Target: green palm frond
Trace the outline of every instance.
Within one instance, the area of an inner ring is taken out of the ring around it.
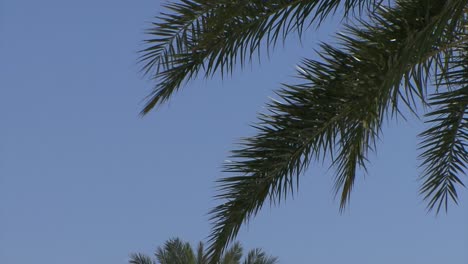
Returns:
[[[250,251],[249,251],[245,260],[242,264],[274,264],[278,263],[278,258],[270,256],[269,256],[264,252],[260,249],[255,249]]]
[[[136,254],[132,254],[130,257],[129,263],[132,264],[156,264],[150,257],[143,254],[137,253]]]
[[[466,175],[466,171],[468,162],[468,56],[466,47],[457,51],[455,56],[452,56],[449,69],[444,72],[441,84],[450,87],[449,91],[438,93],[432,96],[430,102],[430,106],[436,109],[426,115],[429,120],[430,128],[419,135],[422,139],[421,148],[423,151],[420,157],[423,161],[421,165],[425,168],[422,177],[423,183],[421,190],[425,200],[428,200],[428,209],[436,208],[437,213],[443,208],[448,209],[448,203],[450,199],[457,204],[458,198],[456,186],[465,186],[460,176]]]
[[[208,257],[204,250],[204,246],[202,242],[198,243],[197,256],[194,256],[194,252],[189,243],[184,242],[178,238],[167,240],[163,247],[158,247],[155,253],[157,262],[153,260],[148,256],[139,253],[130,255],[129,264],[208,264],[209,262]],[[241,244],[237,242],[232,245],[225,253],[222,257],[221,260],[216,262],[216,264],[239,264],[242,262],[243,250]],[[248,264],[273,264],[277,263],[277,258],[267,255],[260,249],[250,250],[243,263]]]
[[[163,247],[160,247],[156,250],[155,255],[160,264],[190,264],[195,263],[195,256],[193,251],[189,243],[184,243],[181,239],[175,238],[177,239],[171,239],[167,241]]]
[[[305,59],[298,68],[299,84],[285,85],[277,94],[280,100],[274,100],[267,105],[268,111],[260,115],[256,125],[257,135],[242,140],[240,148],[232,152],[232,161],[225,164],[225,171],[234,175],[220,180],[218,198],[224,201],[211,211],[213,227],[206,256],[211,264],[218,264],[228,243],[232,241],[242,225],[258,212],[266,201],[278,203],[297,190],[300,176],[313,160],[321,160],[329,156],[336,173],[335,188],[340,197],[340,211],[348,204],[356,177],[365,172],[368,153],[376,149],[376,141],[381,133],[382,124],[386,119],[401,115],[402,105],[415,114],[419,104],[433,109],[426,116],[431,127],[422,133],[421,156],[423,169],[421,190],[429,209],[447,207],[449,200],[457,201],[456,187],[464,185],[460,175],[466,174],[468,129],[467,112],[468,76],[466,47],[468,43],[467,22],[468,0],[421,0],[391,1],[386,7],[378,0],[235,0],[184,0],[166,5],[168,12],[162,14],[149,32],[153,37],[147,41],[148,47],[142,53],[143,70],[158,82],[142,113],[147,113],[156,105],[165,101],[187,81],[202,73],[207,78],[215,73],[230,74],[236,65],[244,66],[262,48],[268,49],[294,31],[301,35],[312,22],[319,22],[342,6],[346,14],[368,7],[368,17],[357,19],[357,26],[347,26],[344,33],[339,34],[340,46],[321,44],[320,60]],[[433,94],[427,95],[430,81],[434,82],[437,88]]]
[[[196,264],[206,264],[208,261],[208,259],[204,251],[204,246],[202,242],[199,242],[197,249],[197,260]]]
[[[288,85],[278,93],[280,100],[268,104],[269,113],[260,115],[260,122],[256,125],[257,135],[243,141],[240,149],[233,151],[231,162],[225,164],[225,171],[236,175],[220,180],[218,199],[225,201],[211,211],[214,226],[210,238],[209,252],[212,264],[216,263],[226,246],[237,234],[241,225],[260,210],[267,199],[273,202],[279,202],[289,193],[295,190],[299,177],[313,159],[319,159],[328,155],[332,157],[336,172],[336,189],[341,192],[341,210],[349,199],[358,168],[365,170],[367,152],[374,149],[384,119],[399,110],[399,100],[414,111],[415,100],[425,103],[428,76],[434,71],[447,72],[445,60],[450,57],[450,49],[457,45],[465,44],[468,39],[459,39],[455,33],[463,30],[462,18],[467,1],[439,1],[416,0],[412,1],[399,1],[396,6],[389,8],[380,8],[378,13],[372,14],[369,22],[361,21],[361,27],[348,27],[348,31],[340,36],[343,45],[337,48],[324,44],[320,53],[323,61],[305,60],[299,70],[299,76],[305,83],[297,85]]]
[[[434,125],[420,135],[423,139],[422,148],[425,151],[421,155],[425,169],[422,178],[424,181],[421,191],[428,203],[429,210],[436,207],[438,212],[443,207],[447,209],[449,199],[457,203],[458,197],[456,189],[457,185],[465,186],[459,176],[466,174],[466,165],[468,162],[468,106],[468,86],[456,91],[444,93],[433,97],[431,103],[432,106],[438,106],[438,109],[426,115],[432,119],[428,122]]]
[[[315,21],[319,22],[342,6],[346,14],[356,9],[361,10],[365,7],[371,7],[382,0],[313,0],[309,1],[299,0],[256,0],[252,1],[240,0],[184,0],[177,3],[170,3],[165,6],[169,13],[162,13],[148,32],[152,37],[146,41],[148,47],[142,51],[141,60],[145,72],[158,80],[158,84],[148,98],[147,104],[141,113],[146,114],[157,104],[166,101],[186,81],[197,75],[201,69],[206,77],[218,71],[222,74],[231,72],[236,64],[244,65],[247,59],[251,60],[254,53],[264,44],[268,47],[275,44],[279,38],[284,40],[290,32],[297,32],[302,35],[303,29]]]
[[[222,259],[220,262],[220,264],[239,264],[242,258],[243,253],[243,249],[240,243],[237,242],[232,245],[232,247],[227,250],[222,258]]]

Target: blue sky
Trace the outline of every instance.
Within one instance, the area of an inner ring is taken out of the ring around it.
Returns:
[[[154,85],[140,75],[136,52],[143,47],[144,31],[160,10],[160,1],[64,1],[52,0],[36,1],[4,0],[0,3],[0,123],[0,263],[11,264],[42,263],[53,264],[126,263],[131,252],[150,253],[167,239],[178,236],[195,244],[209,234],[208,210],[213,206],[214,180],[224,175],[220,171],[222,163],[237,140],[254,132],[249,126],[281,82],[293,82],[296,63],[303,57],[314,57],[318,39],[329,39],[335,30],[333,22],[324,26],[321,31],[309,31],[301,46],[294,37],[272,55],[223,80],[217,75],[211,80],[193,80],[166,105],[142,119],[138,114],[143,105],[142,100]],[[299,193],[278,207],[266,208],[242,230],[238,240],[247,248],[261,247],[285,263],[357,264],[386,263],[464,264],[468,262],[468,196],[465,188],[461,192],[461,206],[451,206],[448,215],[427,214],[418,192],[417,134],[425,128],[417,118],[409,117],[409,121],[390,121],[386,126],[376,154],[372,155],[368,174],[359,178],[349,207],[341,216],[332,190],[333,174],[324,165],[314,163],[302,178]]]

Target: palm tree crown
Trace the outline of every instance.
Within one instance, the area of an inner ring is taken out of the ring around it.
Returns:
[[[208,257],[204,250],[203,243],[200,242],[197,249],[197,253],[195,253],[190,244],[183,241],[177,238],[167,241],[163,247],[158,247],[155,253],[156,260],[154,260],[150,257],[143,254],[132,254],[129,263],[132,264],[208,264]],[[277,258],[269,256],[260,249],[250,250],[242,262],[243,249],[240,243],[235,243],[232,247],[226,251],[217,264],[274,264],[278,263]]]
[[[354,22],[338,35],[339,45],[321,44],[320,59],[304,59],[297,73],[302,81],[296,84],[287,84],[277,92],[279,99],[267,103],[268,111],[260,115],[256,126],[257,134],[242,141],[242,146],[232,152],[231,162],[225,164],[225,170],[233,175],[219,181],[219,198],[224,201],[211,211],[213,225],[208,252],[213,264],[220,258],[227,244],[234,239],[241,225],[260,210],[266,200],[278,202],[295,189],[299,177],[313,160],[330,157],[336,173],[335,190],[341,196],[340,209],[344,208],[349,201],[357,171],[366,170],[368,152],[374,150],[384,121],[401,115],[402,106],[416,114],[416,105],[423,105],[427,111],[424,117],[430,128],[420,134],[421,165],[424,169],[421,177],[421,192],[429,210],[446,210],[450,201],[458,202],[457,188],[464,185],[461,177],[466,175],[468,134],[468,22],[468,0],[267,0],[184,0],[167,4],[168,13],[162,13],[149,31],[148,47],[142,51],[141,60],[145,71],[158,81],[142,113],[146,114],[157,105],[167,101],[183,84],[201,73],[207,77],[217,73],[230,74],[236,64],[245,65],[260,50],[270,48],[293,32],[303,35],[310,24],[319,25],[329,15],[340,9]]]

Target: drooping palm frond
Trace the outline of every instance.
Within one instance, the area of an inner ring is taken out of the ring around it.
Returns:
[[[423,176],[424,181],[421,192],[426,200],[429,200],[428,205],[429,210],[436,207],[438,213],[443,206],[447,210],[449,199],[457,203],[458,198],[456,187],[458,184],[464,186],[463,182],[460,178],[461,175],[466,174],[466,165],[468,162],[468,87],[464,87],[459,90],[440,94],[432,98],[431,105],[439,108],[426,116],[432,118],[429,122],[434,125],[420,135],[424,138],[422,149],[425,151],[420,155],[424,160],[422,164],[425,168]]]
[[[423,183],[421,190],[425,200],[428,200],[428,209],[436,208],[437,213],[443,208],[448,209],[448,202],[451,200],[456,203],[458,199],[457,190],[457,186],[465,186],[461,178],[462,175],[466,175],[466,171],[468,162],[468,56],[466,46],[453,52],[457,53],[451,57],[449,68],[443,73],[440,85],[448,86],[450,89],[445,92],[436,93],[430,100],[430,107],[436,108],[425,116],[429,119],[430,128],[419,135],[423,140],[421,145],[422,153],[420,157],[423,161],[421,165],[425,168],[422,177]]]
[[[288,85],[278,93],[281,101],[272,101],[268,106],[269,112],[260,116],[260,122],[256,125],[257,135],[244,140],[240,149],[233,151],[232,161],[225,165],[226,171],[236,175],[221,180],[218,197],[224,202],[211,211],[214,226],[210,238],[209,252],[211,259],[211,264],[215,264],[225,247],[237,234],[242,224],[259,211],[268,198],[273,202],[280,202],[288,193],[293,192],[298,182],[298,178],[312,160],[331,155],[336,169],[336,189],[341,192],[341,209],[349,199],[358,168],[365,169],[367,152],[373,149],[384,119],[399,110],[399,101],[403,101],[413,111],[415,99],[425,104],[427,80],[432,71],[447,72],[445,61],[451,56],[449,50],[458,45],[465,45],[468,39],[457,39],[457,33],[464,29],[463,16],[467,1],[441,1],[415,0],[410,1],[398,1],[394,7],[380,8],[379,12],[371,15],[369,22],[361,21],[361,27],[348,27],[348,33],[340,36],[343,46],[337,48],[324,44],[320,53],[324,61],[305,60],[299,70],[299,76],[305,83],[297,85]]]
[[[303,29],[315,21],[319,22],[342,6],[346,14],[356,9],[361,10],[365,7],[372,7],[380,0],[250,0],[183,0],[179,2],[167,4],[166,9],[170,12],[161,14],[148,33],[153,37],[146,41],[148,47],[142,51],[141,61],[143,65],[143,70],[159,81],[151,94],[142,113],[146,114],[157,104],[166,101],[186,81],[197,75],[201,69],[206,77],[218,71],[222,74],[231,72],[235,64],[243,65],[265,43],[267,47],[276,43],[278,39],[284,40],[288,34],[295,31],[302,35]]]

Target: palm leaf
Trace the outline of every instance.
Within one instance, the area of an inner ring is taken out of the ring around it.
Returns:
[[[436,1],[414,0],[410,1],[400,1],[393,8],[382,8],[367,21],[361,21],[361,27],[348,27],[347,33],[340,36],[343,47],[334,47],[324,44],[321,51],[322,61],[305,60],[299,70],[299,77],[305,82],[297,85],[288,85],[278,93],[280,100],[271,102],[268,106],[269,112],[260,116],[260,122],[256,125],[257,135],[244,140],[238,150],[233,151],[231,162],[225,164],[225,171],[236,175],[220,180],[218,199],[225,201],[211,211],[214,226],[210,238],[209,252],[212,264],[216,263],[226,246],[237,234],[242,224],[259,211],[268,197],[271,202],[279,202],[297,187],[299,177],[313,159],[319,159],[330,154],[336,169],[336,189],[341,192],[341,209],[347,204],[358,169],[365,169],[367,152],[375,147],[375,140],[379,134],[383,120],[389,115],[399,111],[399,100],[414,111],[414,99],[425,103],[427,76],[435,69],[441,72],[446,72],[444,61],[450,54],[448,50],[461,43],[454,32],[460,32],[466,1]]]
[[[171,239],[167,241],[163,247],[159,247],[156,251],[155,255],[160,264],[190,264],[195,263],[195,256],[193,251],[189,243],[184,243],[181,239],[175,238],[177,239]]]
[[[132,264],[156,264],[150,257],[143,254],[137,253],[136,254],[132,254],[130,257],[129,263]]]
[[[220,262],[220,264],[240,264],[241,258],[242,258],[243,250],[242,246],[237,242],[232,245],[232,247],[227,250],[222,258],[222,259]]]
[[[148,32],[153,37],[146,41],[148,47],[142,51],[141,60],[144,72],[153,76],[158,82],[154,90],[148,97],[147,104],[141,113],[146,114],[157,104],[166,101],[186,81],[196,76],[201,69],[206,77],[218,71],[222,74],[231,72],[236,64],[244,65],[247,59],[251,60],[253,55],[264,43],[268,48],[280,38],[284,40],[292,31],[302,35],[303,29],[315,21],[320,22],[342,5],[346,14],[355,9],[361,10],[365,7],[372,7],[377,0],[273,0],[269,1],[257,0],[251,1],[239,0],[235,1],[229,0],[184,0],[177,3],[166,4],[166,9],[170,12],[161,14]]]
[[[459,186],[465,186],[460,176],[465,175],[468,162],[468,66],[468,56],[466,47],[455,52],[457,56],[452,56],[449,69],[444,72],[440,85],[444,85],[450,87],[449,91],[440,93],[433,95],[430,101],[430,107],[436,108],[425,116],[430,119],[426,122],[432,126],[419,135],[422,139],[421,148],[423,151],[420,157],[423,160],[421,166],[425,167],[422,177],[423,183],[420,191],[424,195],[424,199],[428,201],[428,209],[436,208],[437,213],[443,208],[448,209],[448,203],[450,199],[457,204],[458,197],[456,187]]]
[[[204,251],[204,246],[202,242],[199,242],[197,250],[197,264],[206,264],[208,261],[208,259]]]
[[[245,260],[243,263],[246,264],[274,264],[278,263],[278,258],[270,256],[269,256],[264,252],[260,249],[256,249],[249,251]]]

